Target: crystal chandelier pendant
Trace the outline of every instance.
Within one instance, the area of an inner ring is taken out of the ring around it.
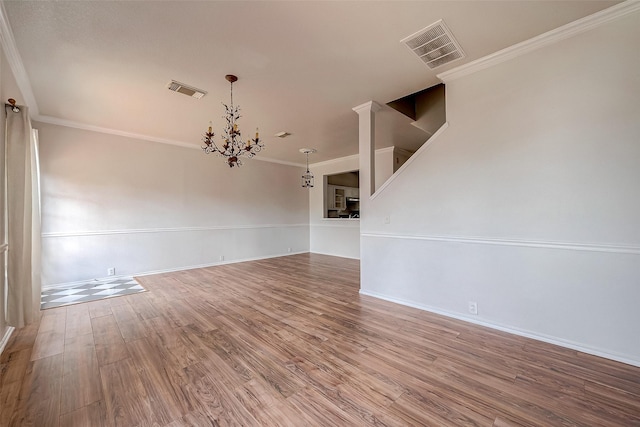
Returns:
[[[233,75],[226,75],[225,78],[230,84],[230,105],[222,103],[225,108],[225,125],[223,129],[221,138],[222,142],[219,147],[214,140],[215,134],[212,129],[211,123],[203,137],[204,146],[201,147],[206,154],[215,153],[225,158],[229,167],[234,167],[242,165],[241,157],[252,158],[264,148],[264,144],[259,137],[258,129],[256,128],[255,138],[249,138],[245,143],[242,139],[241,133],[236,122],[240,117],[240,107],[233,105],[233,83],[239,79]]]

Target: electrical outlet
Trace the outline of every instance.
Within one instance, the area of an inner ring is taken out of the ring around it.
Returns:
[[[388,215],[384,217],[384,223],[386,224],[390,224],[391,220],[390,215]]]
[[[224,261],[224,257],[225,259],[224,255],[220,255],[219,259],[220,261]]]
[[[289,254],[290,253],[292,252],[292,248],[290,246],[288,249]]]
[[[470,314],[477,315],[478,313],[478,306],[477,302],[469,301],[468,304],[468,311]]]
[[[112,268],[108,268],[107,273],[108,276],[114,276],[115,274],[115,267],[110,267]]]

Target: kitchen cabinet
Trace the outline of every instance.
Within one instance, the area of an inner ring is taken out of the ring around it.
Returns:
[[[327,210],[334,210],[343,211],[347,209],[347,199],[355,198],[359,198],[359,188],[352,187],[348,187],[332,185],[327,185]]]
[[[332,210],[346,210],[346,194],[345,190],[347,187],[336,186],[332,185],[328,185],[327,205],[327,209]]]

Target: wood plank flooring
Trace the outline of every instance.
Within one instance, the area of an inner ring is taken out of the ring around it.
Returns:
[[[416,425],[451,426],[640,426],[640,369],[562,348],[360,295],[358,261],[312,254],[271,259],[138,278],[149,292],[43,311],[39,322],[15,332],[0,359],[0,426],[344,426],[351,425],[397,426]]]

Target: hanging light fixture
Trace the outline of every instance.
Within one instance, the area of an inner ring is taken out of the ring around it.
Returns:
[[[234,75],[226,75],[225,79],[230,82],[231,87],[230,94],[230,105],[224,104],[226,125],[223,130],[222,139],[223,143],[219,148],[213,140],[215,135],[213,131],[211,122],[203,137],[203,141],[205,144],[202,148],[205,153],[215,153],[226,158],[227,163],[231,167],[243,165],[240,157],[245,156],[249,158],[254,156],[264,148],[264,144],[259,138],[258,128],[256,128],[255,138],[251,139],[247,139],[246,143],[242,141],[241,134],[236,123],[237,120],[241,117],[239,113],[240,107],[233,105],[233,83],[239,79]]]
[[[302,154],[306,154],[306,172],[302,176],[301,183],[303,188],[309,188],[314,187],[314,178],[313,174],[309,171],[309,154],[315,153],[318,150],[311,148],[303,148],[299,150]]]

